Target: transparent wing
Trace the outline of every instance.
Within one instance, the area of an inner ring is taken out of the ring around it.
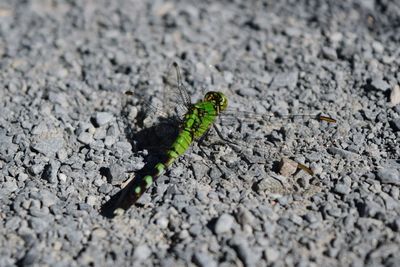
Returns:
[[[187,112],[191,105],[191,100],[188,91],[184,85],[181,74],[178,64],[174,62],[167,72],[163,79],[163,85],[164,87],[162,100],[163,112],[169,116],[177,118],[182,121],[184,116]]]
[[[335,119],[329,116],[323,115],[323,113],[316,111],[307,113],[297,114],[288,114],[266,113],[259,114],[257,113],[245,111],[240,111],[236,109],[229,108],[223,112],[220,116],[220,122],[227,124],[237,121],[249,122],[249,123],[253,122],[257,122],[262,124],[269,123],[275,121],[279,121],[286,122],[291,120],[300,121],[298,122],[312,120],[320,121],[324,121],[328,123],[336,123]]]
[[[318,153],[315,151],[321,151],[325,145],[331,143],[330,137],[335,127],[330,127],[329,124],[333,124],[337,121],[329,116],[322,115],[318,112],[307,114],[290,114],[286,115],[266,114],[260,114],[230,109],[226,112],[222,113],[217,123],[224,137],[229,140],[228,145],[235,143],[236,145],[232,146],[239,155],[245,156],[249,162],[267,162],[272,159],[278,160],[282,157],[296,158],[297,167],[312,175],[312,170],[304,164],[313,162],[313,156],[309,159],[299,158],[295,155],[309,154]],[[318,143],[313,141],[320,139]],[[305,124],[306,120],[309,123]]]

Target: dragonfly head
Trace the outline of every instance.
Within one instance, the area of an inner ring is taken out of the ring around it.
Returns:
[[[217,109],[218,113],[225,110],[227,108],[228,102],[227,97],[221,92],[220,92],[211,91],[207,93],[204,98],[204,101],[208,101],[214,103]]]

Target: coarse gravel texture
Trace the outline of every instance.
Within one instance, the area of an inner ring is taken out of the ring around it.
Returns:
[[[310,266],[400,266],[400,204],[399,200],[400,172],[400,106],[399,102],[400,4],[397,0],[321,1],[133,1],[1,0],[0,8],[0,266]],[[100,211],[121,189],[130,173],[140,170],[150,161],[158,158],[156,146],[162,147],[171,130],[158,122],[158,117],[145,112],[146,102],[163,102],[163,76],[175,59],[179,62],[187,86],[194,98],[200,98],[204,89],[223,90],[228,96],[233,117],[222,119],[219,128],[224,136],[233,140],[237,145],[221,143],[213,132],[202,152],[195,144],[126,214],[110,218]],[[265,121],[251,113],[298,114],[319,111],[338,120],[336,124],[303,119],[277,119]],[[290,158],[311,167],[315,174],[311,176],[304,172],[278,171],[281,158]],[[133,91],[133,96],[124,95],[127,90]]]

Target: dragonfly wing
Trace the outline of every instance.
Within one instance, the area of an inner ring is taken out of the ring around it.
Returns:
[[[176,117],[182,121],[184,116],[187,112],[191,104],[191,100],[187,89],[184,85],[182,79],[181,73],[178,64],[174,62],[167,73],[163,78],[164,85],[163,98],[162,100],[165,112],[170,116]]]
[[[220,116],[221,121],[226,122],[238,121],[259,122],[285,121],[297,119],[300,119],[304,121],[312,120],[323,121],[330,123],[336,123],[336,120],[331,117],[323,115],[320,111],[316,111],[308,113],[296,114],[285,114],[267,113],[261,114],[253,112],[241,111],[228,108],[227,110],[223,112]]]
[[[177,79],[177,87],[182,101],[188,108],[191,104],[191,99],[190,97],[187,89],[183,84],[182,78],[179,66],[178,65],[175,61],[173,64],[173,66],[175,70],[175,75]]]

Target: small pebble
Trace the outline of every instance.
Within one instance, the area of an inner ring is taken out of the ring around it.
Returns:
[[[232,227],[234,222],[234,218],[230,215],[228,214],[222,214],[217,220],[215,225],[214,230],[216,234],[219,234],[230,231]]]
[[[104,144],[108,147],[112,146],[116,141],[116,138],[112,136],[106,136],[104,142]]]
[[[280,255],[279,251],[278,251],[275,249],[271,247],[269,247],[264,250],[264,252],[265,256],[268,262],[274,262],[278,260]]]
[[[49,224],[49,222],[45,219],[47,218],[39,217],[33,217],[29,220],[31,228],[37,233],[41,233],[46,230]]]
[[[342,195],[346,195],[350,193],[351,189],[347,184],[343,183],[337,183],[334,189],[335,192]]]
[[[63,173],[59,173],[58,176],[58,178],[61,183],[65,183],[67,180],[67,176]]]
[[[380,54],[383,53],[384,49],[384,46],[382,45],[383,44],[377,41],[373,41],[372,44],[373,49],[376,53]]]
[[[58,199],[56,195],[51,192],[47,190],[41,190],[40,193],[40,198],[43,206],[48,207],[49,207],[57,203]]]
[[[97,202],[97,197],[92,195],[89,195],[86,199],[86,203],[91,206],[94,206]]]
[[[96,115],[95,119],[98,126],[102,126],[105,125],[114,119],[114,116],[111,114],[107,112],[97,112]]]
[[[255,218],[253,214],[247,209],[243,207],[241,207],[236,217],[237,217],[238,222],[242,225],[242,227],[247,224],[249,225],[253,225]]]
[[[355,158],[358,155],[352,152],[346,150],[334,147],[331,147],[327,150],[332,154],[341,156],[342,158],[351,159]]]
[[[241,96],[246,96],[253,97],[257,95],[258,94],[257,90],[256,90],[253,88],[245,87],[247,88],[241,88],[236,92]]]
[[[64,139],[62,138],[56,137],[54,138],[40,139],[32,144],[31,147],[33,150],[39,152],[48,157],[54,157],[57,152],[64,147]]]
[[[244,266],[250,266],[248,267],[255,266],[255,262],[257,261],[257,257],[249,247],[249,246],[245,240],[241,240],[243,241],[237,243],[234,247],[238,255],[238,256],[241,260],[243,262]]]
[[[298,166],[298,163],[294,161],[287,158],[282,158],[280,162],[280,167],[279,172],[282,176],[289,177],[293,175],[296,171]]]
[[[78,137],[78,141],[80,141],[82,143],[87,145],[92,143],[93,141],[94,143],[93,135],[91,133],[87,132],[82,132]]]
[[[278,88],[284,87],[288,87],[290,89],[294,89],[296,86],[298,79],[298,72],[296,71],[297,72],[282,73],[278,74],[274,77],[270,86],[271,90],[275,90]]]
[[[104,239],[107,235],[108,234],[106,230],[102,228],[97,228],[93,230],[91,235],[99,240]]]
[[[328,47],[323,47],[322,49],[322,53],[325,58],[333,61],[337,59],[337,54],[335,49]]]
[[[387,169],[380,169],[377,174],[378,179],[383,183],[386,184],[393,184],[399,186],[400,184],[400,174],[398,170],[389,168],[385,168]]]
[[[111,180],[111,184],[114,185],[120,184],[122,182],[126,179],[125,170],[124,168],[117,164],[113,164],[108,168]]]
[[[158,217],[156,224],[157,222],[157,224],[160,228],[161,229],[166,229],[168,226],[169,222],[167,218],[165,217],[160,217],[159,219]]]
[[[392,89],[390,96],[390,103],[392,106],[396,106],[396,105],[400,104],[400,85],[395,85]]]
[[[195,252],[194,255],[194,263],[199,266],[202,267],[217,267],[218,265],[216,261],[214,261],[212,257],[205,253],[201,252]]]
[[[19,182],[23,182],[27,180],[28,179],[28,175],[25,173],[19,173],[18,176],[18,178],[17,178]]]
[[[390,88],[390,85],[385,81],[381,79],[375,79],[371,82],[371,86],[377,90],[385,91]]]
[[[147,245],[140,245],[136,247],[133,254],[133,257],[140,262],[146,260],[151,254],[152,253],[150,249]]]

